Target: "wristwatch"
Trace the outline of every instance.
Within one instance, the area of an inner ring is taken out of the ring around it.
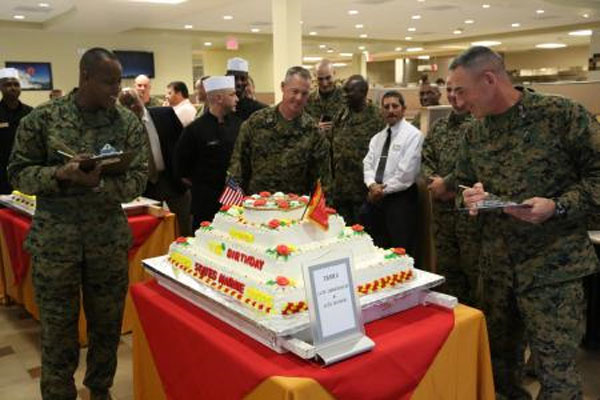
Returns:
[[[567,213],[567,209],[565,205],[557,199],[553,199],[553,200],[555,204],[555,209],[554,216],[557,217],[562,218],[566,217]]]

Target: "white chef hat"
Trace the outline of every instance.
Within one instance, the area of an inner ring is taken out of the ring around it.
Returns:
[[[227,89],[235,89],[235,80],[233,76],[212,76],[204,80],[203,84],[204,88],[207,93],[213,91]]]
[[[248,62],[242,58],[236,57],[228,60],[227,65],[227,71],[235,71],[248,73]]]
[[[4,69],[0,69],[0,79],[10,78],[14,78],[18,79],[19,77],[19,73],[17,69],[13,68],[2,68]]]

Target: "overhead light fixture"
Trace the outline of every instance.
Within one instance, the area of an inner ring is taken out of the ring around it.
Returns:
[[[327,53],[332,53],[335,51],[333,49],[329,49],[328,48]]]
[[[394,50],[398,52],[401,51],[402,51],[402,47],[396,47]]]
[[[351,15],[357,15],[359,14],[358,10],[348,10],[348,14]]]
[[[324,49],[328,47],[324,44],[323,44],[319,45],[319,47],[320,49]]]
[[[212,42],[204,42],[204,46],[210,47],[211,45],[212,47]]]
[[[487,9],[489,9],[491,6],[488,4],[484,4],[483,3],[482,8]]]
[[[48,8],[50,7],[49,3],[48,3],[42,2],[44,3],[38,3],[38,6],[41,8]]]
[[[316,36],[317,34],[317,32],[316,31],[313,31],[309,32],[309,35],[312,36]]]
[[[569,32],[569,35],[572,36],[591,36],[593,32],[593,31],[588,29],[586,30],[581,30],[573,31]]]
[[[457,29],[453,31],[453,34],[458,35],[463,33],[464,32],[460,29]]]
[[[480,41],[472,42],[471,45],[474,46],[480,46],[491,47],[496,46],[502,44],[502,42],[498,41],[494,41],[488,40],[490,41]]]
[[[520,23],[513,23],[512,22],[511,27],[516,28],[521,26]]]
[[[582,17],[587,19],[588,18],[591,16],[587,13],[585,13],[581,15],[583,16]]]
[[[362,51],[366,49],[366,47],[364,46],[358,46],[358,49]]]
[[[347,66],[347,63],[339,62],[334,63],[330,64],[334,67],[343,67]]]
[[[567,47],[567,45],[562,43],[541,43],[543,44],[538,44],[535,46],[536,48],[547,49],[555,49]]]
[[[412,40],[414,38],[410,36],[405,36],[405,38],[404,39],[408,41]]]
[[[421,51],[425,50],[421,47],[411,47],[406,49],[407,52],[415,52]]]
[[[353,55],[353,53],[341,52],[343,53],[339,53],[339,56],[344,57],[352,57]]]
[[[17,20],[24,20],[25,18],[25,16],[23,15],[14,15],[13,18]]]
[[[359,37],[362,38],[367,38],[368,36],[368,34],[360,34]]]
[[[187,0],[128,0],[131,2],[144,3],[161,4],[165,4],[174,5],[183,3],[189,1]]]
[[[406,30],[410,32],[415,32],[416,30],[416,28],[414,27],[410,27]]]
[[[536,14],[542,14],[546,11],[542,9],[538,9],[537,11],[536,9]]]
[[[307,69],[311,69],[314,67],[311,65],[302,65],[303,68]]]
[[[300,23],[302,26],[304,23],[304,21],[301,20]]]
[[[229,15],[224,15],[223,18],[225,20],[232,20],[233,18],[233,16]]]
[[[189,24],[184,25],[184,28],[187,29],[192,29],[193,27],[193,25]]]
[[[361,29],[365,26],[362,24],[356,24],[355,27],[357,29]]]
[[[411,19],[415,20],[419,20],[421,19],[421,15],[413,15],[412,17],[411,15]]]
[[[305,56],[304,58],[303,56],[303,61],[306,62],[317,62],[322,60],[322,57],[316,56]]]
[[[421,60],[429,60],[430,58],[430,56],[428,55],[419,55],[417,58]]]
[[[416,0],[421,3],[425,2],[425,0]]]
[[[260,30],[259,28],[251,28],[251,32],[253,33],[257,33],[261,31]]]
[[[472,19],[468,19],[463,22],[466,24],[473,24],[475,21]]]

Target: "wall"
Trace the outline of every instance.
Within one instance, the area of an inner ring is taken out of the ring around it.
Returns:
[[[155,72],[156,76],[154,80],[152,93],[156,95],[163,94],[168,83],[173,80],[181,80],[186,82],[191,91],[193,86],[192,77],[192,47],[190,38],[172,33],[165,32],[157,33],[132,33],[113,35],[94,35],[48,32],[43,30],[6,28],[0,27],[0,37],[11,39],[0,42],[0,66],[4,66],[4,61],[52,62],[53,86],[67,92],[78,85],[78,63],[83,49],[99,46],[110,49],[154,51]],[[36,106],[48,99],[48,91],[22,91],[21,100],[29,105]],[[133,84],[132,79],[122,81],[124,87]]]
[[[589,48],[588,46],[580,46],[576,47],[568,47],[560,49],[546,50],[532,50],[517,52],[508,52],[504,53],[504,59],[507,70],[524,69],[537,69],[547,67],[567,68],[579,66],[587,68]]]
[[[388,61],[373,61],[367,63],[367,73],[370,85],[374,85],[382,86],[387,85],[393,85],[395,80],[395,65],[393,59]]]

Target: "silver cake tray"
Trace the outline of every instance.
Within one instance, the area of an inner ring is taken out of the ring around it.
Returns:
[[[201,308],[205,311],[279,353],[290,351],[302,358],[309,359],[315,357],[315,349],[311,343],[308,311],[291,316],[267,315],[245,306],[229,296],[199,282],[190,276],[173,268],[169,262],[167,255],[143,260],[144,267],[155,277],[161,286]],[[436,304],[453,309],[457,303],[456,298],[427,290],[443,283],[444,277],[425,271],[414,269],[415,278],[394,288],[390,288],[380,292],[360,297],[363,321],[367,323],[422,304]]]
[[[160,206],[162,202],[152,199],[143,197],[139,197],[128,203],[122,203],[121,205],[127,215],[135,215],[145,213],[147,206]],[[26,215],[30,217],[34,216],[34,210],[32,210],[15,201],[10,194],[5,195],[0,195],[0,204],[1,204],[18,212]]]

